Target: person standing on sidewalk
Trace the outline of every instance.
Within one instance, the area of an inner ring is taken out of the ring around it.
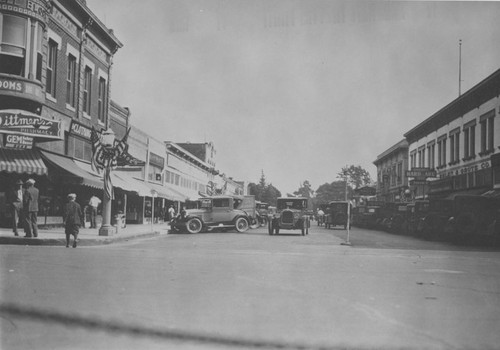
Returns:
[[[13,190],[9,191],[8,198],[9,203],[12,217],[12,225],[13,231],[15,236],[18,236],[18,227],[19,221],[24,222],[22,217],[23,199],[23,181],[18,179]]]
[[[170,222],[172,222],[172,221],[175,217],[175,210],[173,205],[170,205],[169,210],[168,208],[169,218]]]
[[[79,232],[79,228],[84,221],[83,213],[80,205],[76,201],[76,194],[72,193],[68,195],[69,202],[65,206],[63,213],[63,220],[65,228],[66,240],[66,247],[69,247],[70,240],[70,236],[73,235],[74,237],[73,248],[77,248],[77,240]]]
[[[90,198],[89,202],[90,218],[90,228],[97,228],[96,219],[97,215],[97,211],[98,207],[101,202],[101,200],[97,197],[94,195]]]
[[[26,182],[27,187],[23,194],[23,206],[25,226],[25,237],[38,237],[37,216],[38,210],[39,190],[34,186],[35,180],[29,178]]]

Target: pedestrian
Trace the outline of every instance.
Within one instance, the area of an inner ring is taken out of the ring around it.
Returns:
[[[66,247],[69,247],[70,240],[70,236],[73,235],[74,237],[73,248],[77,248],[77,240],[79,232],[79,228],[84,221],[83,213],[80,205],[76,201],[76,194],[71,193],[67,196],[69,201],[65,206],[63,214],[63,220],[65,228],[66,240]]]
[[[89,202],[90,216],[90,228],[97,228],[96,219],[97,215],[97,211],[98,207],[101,202],[101,200],[97,197],[94,195],[90,198]]]
[[[23,211],[25,226],[24,224],[25,233],[26,233],[25,237],[38,237],[37,216],[38,210],[39,190],[34,186],[35,180],[29,178],[26,182],[26,188],[23,194]]]
[[[18,231],[19,222],[23,223],[22,211],[23,205],[23,181],[19,179],[15,184],[13,189],[9,191],[8,198],[12,219],[12,228],[15,236],[19,236]]]
[[[169,220],[172,221],[175,217],[175,210],[173,205],[170,205],[169,209],[168,210],[169,216]]]

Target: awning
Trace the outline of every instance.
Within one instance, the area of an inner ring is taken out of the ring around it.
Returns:
[[[151,192],[151,188],[149,187],[142,181],[134,178],[128,174],[118,171],[112,171],[112,180],[114,186],[120,188],[125,191],[136,192],[139,196],[146,197],[151,197],[152,193]]]
[[[158,193],[158,196],[163,198],[175,201],[179,201],[183,202],[187,200],[187,197],[182,194],[179,192],[169,187],[164,186],[152,183],[147,183],[147,184],[150,188]]]
[[[463,191],[459,191],[451,193],[447,196],[444,198],[449,199],[453,199],[458,195],[480,195],[484,193],[485,191],[485,189],[483,188],[481,189],[472,189]]]
[[[0,148],[0,171],[5,171],[11,173],[21,173],[41,175],[47,175],[48,170],[41,157],[39,152],[36,150],[20,150]]]
[[[59,168],[65,172],[70,174],[79,180],[80,184],[88,186],[99,189],[103,189],[103,178],[92,174],[85,170],[80,166],[71,158],[55,154],[45,151],[41,151],[42,157],[49,163]]]

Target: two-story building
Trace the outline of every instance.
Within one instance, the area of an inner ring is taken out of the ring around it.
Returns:
[[[408,201],[411,197],[411,193],[409,193],[408,180],[406,176],[406,171],[408,168],[408,143],[406,139],[403,139],[379,155],[373,163],[377,168],[377,190],[376,195],[379,200],[390,202],[397,202]]]
[[[500,111],[500,70],[498,70],[409,131],[404,135],[409,145],[409,168],[419,168],[436,169],[437,177],[428,179],[428,186],[422,186],[422,190],[418,193],[418,197],[449,197],[459,193],[482,194],[500,186],[499,150],[500,142],[500,123],[497,118]]]

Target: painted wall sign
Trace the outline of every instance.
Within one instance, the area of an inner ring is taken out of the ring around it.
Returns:
[[[481,170],[487,169],[491,167],[491,160],[487,160],[479,162],[478,162],[474,164],[467,165],[456,169],[440,172],[440,177],[442,178],[461,175],[469,173],[473,173],[478,171]]]
[[[60,121],[47,119],[30,112],[19,110],[0,110],[0,133],[12,134],[30,136],[39,138],[58,139],[62,139],[61,135],[62,133]]]
[[[15,12],[33,17],[45,22],[47,19],[48,9],[48,5],[47,1],[43,0],[0,0],[0,8],[5,11]]]
[[[164,168],[165,160],[164,158],[151,152],[150,153],[149,164],[159,167],[163,169]]]
[[[15,135],[9,134],[4,137],[4,145],[6,148],[25,149],[32,149],[33,145],[33,137],[20,135]]]
[[[437,175],[436,171],[428,168],[413,168],[410,170],[406,171],[406,176],[409,177],[417,177],[421,178],[432,177],[436,177]]]
[[[44,101],[44,95],[42,87],[36,83],[19,80],[12,78],[0,77],[0,94],[15,95],[23,94],[30,95],[30,97],[42,102]]]

